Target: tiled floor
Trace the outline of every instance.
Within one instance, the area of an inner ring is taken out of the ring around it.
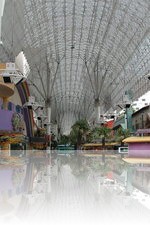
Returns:
[[[116,178],[114,170],[109,169],[114,167],[113,163],[122,163],[119,158],[115,162],[113,157],[108,157],[104,164],[102,161],[100,156],[87,157],[81,156],[57,156],[53,157],[53,155],[49,161],[46,154],[39,157],[31,157],[24,158],[24,163],[18,167],[1,165],[0,172],[5,170],[6,176],[0,176],[0,182],[5,183],[5,190],[1,188],[0,209],[0,220],[1,224],[46,224],[44,225],[51,224],[100,224],[104,225],[115,224],[135,224],[150,225],[150,210],[139,202],[143,202],[133,195],[135,189],[133,186],[130,193],[127,193],[127,188]],[[143,193],[144,202],[150,200],[149,195]],[[14,195],[10,197],[7,193],[11,187]],[[10,168],[13,171],[11,176],[7,177],[8,169],[10,172]],[[17,189],[22,191],[16,192]],[[16,168],[18,172],[15,172]]]

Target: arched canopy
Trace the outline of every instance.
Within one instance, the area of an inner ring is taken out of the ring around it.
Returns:
[[[16,56],[19,52],[23,50],[30,65],[31,72],[29,78],[30,86],[38,101],[51,99],[52,111],[52,118],[57,120],[60,115],[65,114],[64,118],[68,118],[70,126],[75,119],[86,116],[88,118],[93,111],[95,99],[99,99],[101,105],[103,105],[105,110],[116,107],[117,103],[121,100],[125,91],[132,93],[132,98],[135,99],[143,94],[149,89],[149,85],[145,75],[149,73],[150,59],[150,0],[144,0],[69,0],[6,0],[5,4],[2,28],[2,39],[3,45],[0,50],[9,58]]]

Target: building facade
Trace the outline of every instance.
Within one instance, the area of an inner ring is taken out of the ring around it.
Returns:
[[[144,107],[132,114],[132,122],[133,130],[136,131],[139,129],[143,129],[150,128],[150,107],[148,106],[146,106]]]

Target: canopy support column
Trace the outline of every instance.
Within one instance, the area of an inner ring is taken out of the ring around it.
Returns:
[[[100,122],[100,115],[101,111],[100,102],[98,98],[96,99],[95,100],[95,105],[96,119],[96,124],[99,124]]]
[[[48,145],[47,150],[51,150],[51,99],[50,98],[46,100],[46,104],[47,118],[47,134],[50,139],[49,138],[49,142]]]

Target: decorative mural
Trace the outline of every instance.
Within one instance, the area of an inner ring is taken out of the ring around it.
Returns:
[[[26,126],[27,132],[27,136],[30,137],[34,136],[34,125],[33,114],[32,110],[28,109],[29,108],[24,108],[23,111],[24,118]],[[29,88],[27,82],[22,82],[24,83],[21,83],[18,85],[17,86],[18,91],[21,99],[22,105],[23,105],[27,102],[30,95]]]
[[[19,132],[21,132],[22,134],[25,129],[25,123],[22,115],[18,113],[14,113],[12,117],[11,123],[12,122],[13,131],[21,133]]]

